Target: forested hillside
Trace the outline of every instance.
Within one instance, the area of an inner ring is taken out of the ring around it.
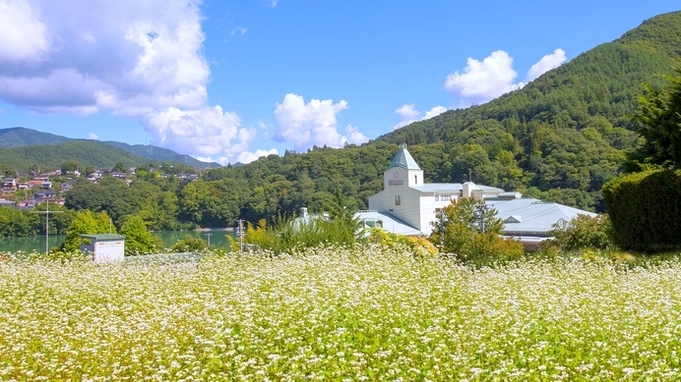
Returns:
[[[0,129],[0,149],[14,149],[6,152],[0,150],[0,163],[20,171],[26,169],[26,163],[43,167],[58,167],[67,160],[76,160],[84,166],[101,167],[110,167],[119,162],[127,166],[134,166],[145,163],[156,162],[173,162],[200,169],[216,167],[220,167],[219,163],[208,163],[200,161],[190,156],[179,154],[174,151],[151,145],[131,145],[126,143],[111,141],[100,141],[75,139],[20,127]]]
[[[642,92],[644,82],[654,85],[662,84],[661,74],[670,73],[681,52],[681,11],[651,18],[613,42],[600,45],[541,77],[522,88],[483,105],[447,112],[432,119],[415,123],[385,135],[361,147],[348,147],[342,150],[314,149],[304,154],[288,153],[283,157],[270,156],[241,168],[212,171],[209,180],[226,178],[245,183],[253,192],[239,197],[242,213],[247,217],[265,216],[274,211],[293,211],[302,206],[317,206],[338,188],[353,197],[360,208],[366,206],[368,196],[382,189],[381,177],[399,143],[408,143],[410,151],[424,170],[429,182],[461,182],[471,171],[474,182],[520,191],[525,194],[590,210],[603,211],[601,186],[621,170],[627,153],[640,143],[630,116],[636,105],[636,94]]]
[[[36,165],[49,168],[59,168],[64,162],[75,161],[85,166],[92,166],[96,168],[110,168],[120,163],[127,167],[148,163],[147,159],[137,156],[125,150],[102,143],[93,141],[69,141],[57,145],[23,146],[6,149],[0,149],[0,163],[13,169],[23,171]]]

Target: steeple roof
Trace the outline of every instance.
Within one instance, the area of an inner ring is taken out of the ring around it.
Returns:
[[[420,168],[407,149],[407,144],[400,144],[399,148],[388,169],[398,167],[409,170],[421,170]]]

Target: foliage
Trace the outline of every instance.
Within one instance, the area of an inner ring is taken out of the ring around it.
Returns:
[[[354,215],[353,211],[334,203],[331,207],[330,212],[325,214],[313,214],[288,218],[281,216],[272,226],[268,226],[265,219],[261,219],[257,227],[248,223],[244,240],[249,245],[260,250],[266,250],[277,254],[284,253],[292,253],[301,248],[317,247],[321,245],[344,246],[350,246],[359,241],[362,234],[360,228],[360,222]]]
[[[621,249],[654,252],[681,248],[681,218],[681,171],[668,170],[662,171],[654,170],[620,176],[605,185],[603,190],[608,211],[612,224],[614,241]]]
[[[200,237],[195,237],[190,235],[186,235],[183,239],[179,240],[176,244],[171,247],[171,251],[182,252],[198,252],[203,251],[209,249],[207,242]]]
[[[471,380],[545,381],[550,380],[681,380],[681,342],[676,334],[681,317],[681,265],[678,258],[655,266],[630,269],[597,259],[560,259],[554,262],[529,260],[481,270],[435,257],[416,262],[404,252],[374,246],[347,248],[312,249],[298,255],[269,258],[258,256],[208,257],[197,263],[145,263],[96,265],[84,262],[57,263],[43,260],[24,262],[9,260],[0,264],[0,380],[211,380],[230,381],[253,380]]]
[[[109,215],[104,211],[96,214],[88,210],[84,210],[77,213],[71,224],[67,230],[65,240],[60,249],[65,252],[79,252],[81,240],[80,235],[87,234],[117,233],[116,227],[112,225]]]
[[[595,249],[608,250],[614,248],[614,243],[612,239],[612,224],[607,214],[599,214],[593,217],[583,214],[581,214],[569,221],[562,219],[552,226],[552,230],[547,233],[552,237],[551,244],[556,245],[560,248],[569,251],[588,248]]]
[[[438,215],[439,220],[433,223],[434,227],[433,232],[429,238],[435,246],[439,246],[440,252],[454,254],[462,259],[475,262],[491,259],[497,259],[501,260],[517,258],[523,254],[523,244],[510,238],[505,239],[500,236],[504,223],[496,217],[496,210],[487,207],[484,202],[469,198],[463,198],[447,206]]]
[[[645,139],[646,143],[634,156],[635,161],[647,164],[672,165],[676,168],[681,168],[681,65],[675,69],[675,75],[668,75],[664,76],[667,82],[665,87],[657,89],[648,84],[644,86],[646,92],[638,97],[638,106],[632,119],[640,124],[636,131]]]
[[[126,221],[121,228],[121,234],[125,235],[125,256],[136,255],[143,255],[157,252],[160,247],[158,240],[149,232],[142,218],[134,215],[128,217]]]
[[[40,218],[37,216],[31,216],[23,211],[14,209],[14,208],[4,206],[0,208],[0,237],[31,236],[36,235],[38,231],[37,227],[40,223]]]
[[[402,235],[391,233],[380,228],[373,227],[368,229],[367,242],[377,244],[383,247],[394,249],[402,248],[407,250],[412,254],[418,256],[430,256],[438,254],[438,249],[427,239],[423,237],[409,237]]]

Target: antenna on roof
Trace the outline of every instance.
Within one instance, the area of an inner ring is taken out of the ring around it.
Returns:
[[[469,173],[468,180],[470,182],[472,182],[472,171],[469,167],[468,172]]]

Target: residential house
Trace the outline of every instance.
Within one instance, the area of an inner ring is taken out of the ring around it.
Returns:
[[[4,178],[3,181],[3,185],[2,187],[3,191],[15,191],[17,188],[17,179],[15,178]]]

